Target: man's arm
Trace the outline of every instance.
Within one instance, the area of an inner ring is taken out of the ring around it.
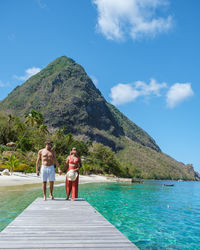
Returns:
[[[58,172],[61,176],[62,172],[60,168],[60,166],[57,160],[56,156],[56,152],[54,151],[53,150],[54,161],[57,168],[58,166]]]
[[[38,156],[36,162],[36,174],[39,175],[39,169],[38,171],[39,165],[39,163],[41,159],[41,149],[38,153]]]

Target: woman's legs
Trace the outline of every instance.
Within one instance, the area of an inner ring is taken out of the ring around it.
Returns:
[[[68,200],[72,189],[72,182],[70,181],[66,178],[66,192],[67,198]]]
[[[78,192],[79,178],[79,174],[78,174],[75,185],[75,197],[78,198]]]
[[[72,191],[71,198],[73,199],[78,198],[78,189],[79,177],[79,173],[76,180],[72,182]]]

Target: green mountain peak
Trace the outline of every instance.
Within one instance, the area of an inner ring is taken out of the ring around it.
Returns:
[[[72,133],[85,141],[89,140],[99,142],[110,147],[117,153],[119,160],[128,164],[130,163],[142,171],[146,172],[146,178],[154,178],[153,173],[158,172],[157,176],[169,178],[172,168],[176,169],[177,176],[171,176],[174,178],[180,178],[180,173],[187,178],[193,179],[194,173],[184,165],[162,153],[159,147],[152,137],[125,116],[115,107],[107,102],[88,76],[82,66],[78,64],[72,59],[65,56],[61,56],[49,64],[37,74],[28,79],[25,83],[13,90],[4,100],[0,102],[0,111],[5,111],[22,117],[33,109],[42,113],[48,126],[52,131],[66,125],[67,131]]]

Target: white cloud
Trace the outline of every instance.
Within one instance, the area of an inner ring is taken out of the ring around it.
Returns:
[[[169,0],[92,0],[97,7],[98,13],[98,20],[97,27],[100,32],[108,39],[113,40],[123,40],[127,35],[132,37],[134,40],[141,37],[146,36],[154,37],[156,34],[167,31],[172,27],[172,16],[163,17],[159,17],[156,15],[156,11],[161,9],[161,7],[165,7],[169,4]]]
[[[25,81],[31,77],[32,76],[40,72],[41,70],[42,69],[35,67],[31,67],[33,68],[29,68],[25,71],[25,75],[21,76],[14,75],[14,79],[15,77],[16,79],[21,81]]]
[[[134,100],[139,96],[139,92],[132,87],[131,84],[124,84],[120,83],[115,86],[111,88],[110,99],[111,97],[111,103],[115,105],[119,105],[124,104],[130,102]]]
[[[166,88],[167,86],[167,84],[163,82],[164,83],[157,83],[155,79],[151,79],[149,85],[144,82],[140,81],[135,82],[134,84],[136,89],[138,89],[140,93],[140,95],[149,95],[154,94],[152,95],[161,96],[160,91],[162,88]]]
[[[194,93],[191,87],[191,83],[174,83],[176,84],[172,85],[167,93],[166,97],[167,97],[166,101],[169,108],[173,108],[185,100],[194,95]]]
[[[161,96],[161,92],[160,94],[161,89],[168,87],[166,83],[157,83],[155,79],[151,79],[149,84],[145,84],[147,83],[141,81],[137,81],[131,84],[126,84],[120,83],[115,86],[111,88],[110,99],[111,97],[111,103],[115,105],[119,105],[131,102],[137,99],[138,97],[143,96],[148,96],[152,95]]]

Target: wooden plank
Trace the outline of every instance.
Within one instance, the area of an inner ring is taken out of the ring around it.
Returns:
[[[76,201],[67,201],[64,199],[59,199],[43,201],[41,198],[38,198],[28,207],[14,220],[0,233],[0,249],[78,249],[124,249],[139,249],[130,241],[110,223],[87,202],[82,199],[76,199]]]

